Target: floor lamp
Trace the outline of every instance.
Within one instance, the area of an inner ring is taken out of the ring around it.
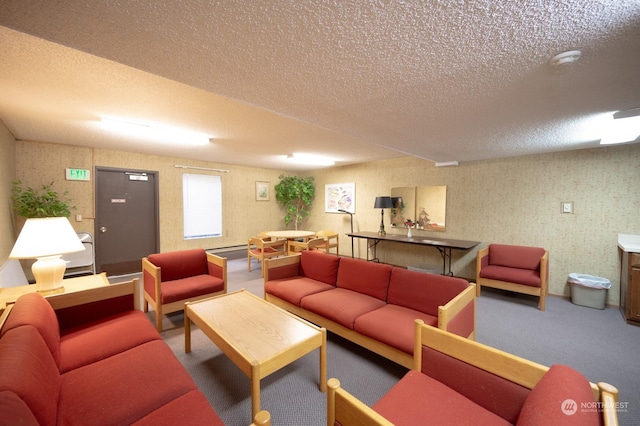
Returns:
[[[381,196],[375,198],[374,208],[381,208],[381,221],[379,230],[377,235],[383,236],[387,234],[384,228],[384,208],[393,208],[393,204],[390,196]]]
[[[350,233],[353,234],[353,213],[343,209],[339,209],[338,211],[342,213],[349,214],[350,216]],[[352,235],[351,237],[351,253],[352,259],[354,256],[354,240]]]

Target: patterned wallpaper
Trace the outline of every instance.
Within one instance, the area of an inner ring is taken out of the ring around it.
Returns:
[[[391,187],[447,185],[446,232],[413,231],[418,234],[481,241],[480,247],[492,242],[545,247],[550,251],[550,293],[568,296],[567,275],[572,272],[585,273],[609,278],[613,283],[607,303],[617,304],[619,300],[619,258],[616,243],[618,233],[640,234],[640,144],[464,163],[456,167],[436,168],[432,162],[409,157],[357,165],[320,169],[308,174],[315,177],[317,194],[312,213],[302,227],[311,230],[332,229],[340,233],[340,253],[351,255],[351,240],[345,236],[350,226],[348,214],[324,213],[324,184],[355,182],[356,186],[356,212],[353,218],[355,231],[378,231],[381,210],[372,208],[375,196],[390,194]],[[15,145],[16,157],[16,177],[31,185],[54,181],[57,191],[68,190],[84,220],[72,223],[77,230],[93,232],[93,182],[69,182],[64,180],[64,168],[69,167],[92,169],[96,166],[159,171],[160,190],[161,251],[203,246],[207,248],[245,245],[248,237],[264,230],[284,228],[284,211],[277,205],[273,188],[283,171],[253,168],[164,157],[35,142],[17,141]],[[223,174],[223,237],[185,242],[182,238],[181,177],[186,170],[174,168],[175,164],[229,169],[231,173]],[[440,268],[443,261],[436,250],[397,244],[381,245],[377,253],[382,261],[404,266]],[[467,252],[454,251],[452,269],[456,274],[472,280],[475,276],[476,248]],[[270,181],[271,201],[255,201],[255,181]],[[365,258],[367,254],[364,241],[355,241],[355,256]],[[561,214],[562,201],[574,202],[574,214]],[[390,227],[388,209],[384,214],[387,232],[406,232]],[[9,251],[12,244],[5,236],[0,243],[0,250]],[[4,192],[13,178],[0,174]],[[3,152],[11,152],[11,144],[0,137]],[[6,219],[0,215],[0,227],[7,228]],[[3,155],[3,165],[12,163]]]

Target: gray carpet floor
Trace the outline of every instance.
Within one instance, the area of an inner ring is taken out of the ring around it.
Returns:
[[[545,313],[536,309],[537,299],[487,288],[477,302],[477,340],[481,342],[546,365],[567,364],[581,372],[592,382],[605,381],[617,387],[620,392],[619,420],[622,425],[640,425],[640,327],[626,324],[617,308],[601,310],[575,305],[565,298],[549,297]],[[193,328],[191,353],[184,354],[184,321],[181,312],[165,316],[163,337],[192,376],[211,404],[227,425],[248,425],[251,420],[250,380],[240,372],[200,330]],[[326,395],[318,390],[319,372],[319,353],[315,351],[261,381],[262,408],[271,411],[273,425],[308,426],[326,424]],[[372,405],[406,373],[405,369],[387,360],[329,333],[328,344],[328,377],[337,377],[344,387],[368,405]],[[263,283],[259,268],[247,273],[247,257],[228,261],[228,291],[244,288],[263,297]]]

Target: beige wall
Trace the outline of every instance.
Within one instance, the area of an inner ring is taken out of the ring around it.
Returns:
[[[76,230],[94,233],[94,182],[93,175],[95,166],[151,171],[158,171],[160,214],[160,241],[161,251],[177,250],[196,247],[215,248],[246,244],[248,237],[264,230],[284,227],[283,217],[275,199],[273,186],[279,181],[278,177],[282,171],[235,166],[174,158],[45,143],[18,141],[17,146],[17,177],[27,185],[37,185],[54,181],[54,188],[61,193],[67,190],[76,208],[72,213],[71,222]],[[182,173],[216,174],[222,176],[223,190],[223,237],[184,241],[183,236],[182,194]],[[91,170],[92,178],[90,182],[65,180],[65,168],[82,168]],[[256,181],[270,181],[271,201],[255,201],[255,185]],[[229,170],[229,173],[223,173],[175,168],[176,164]],[[75,220],[77,213],[83,216],[82,223]]]
[[[619,300],[619,262],[616,244],[617,233],[640,233],[640,184],[640,144],[464,163],[457,167],[437,168],[431,162],[408,157],[392,160],[318,170],[307,174],[315,177],[317,195],[312,214],[301,227],[314,230],[333,229],[340,233],[341,254],[351,254],[348,215],[324,212],[324,184],[356,182],[356,212],[353,225],[356,231],[378,231],[381,211],[372,208],[375,196],[389,195],[391,187],[437,185],[447,185],[446,232],[414,231],[418,234],[481,241],[481,246],[493,242],[539,246],[550,249],[550,279],[552,294],[567,295],[566,277],[571,272],[586,273],[610,278],[614,284],[607,303],[617,304]],[[68,167],[92,169],[96,166],[158,171],[160,188],[161,251],[195,247],[215,248],[246,244],[247,237],[266,229],[282,229],[284,212],[275,200],[273,189],[282,171],[254,168],[44,143],[19,141],[15,144],[16,176],[30,186],[54,181],[57,191],[68,191],[84,221],[72,223],[77,230],[93,232],[93,182],[69,182],[64,180],[64,169]],[[221,174],[223,183],[223,237],[188,241],[182,239],[181,175],[185,172],[197,172],[174,168],[175,164],[228,169],[231,173]],[[381,245],[378,254],[382,261],[404,266],[411,265],[441,267],[441,258],[436,250],[397,244]],[[475,249],[466,253],[454,251],[453,269],[456,274],[471,279],[475,276]],[[6,165],[10,168],[14,149],[13,139],[1,125],[2,169]],[[270,181],[271,201],[255,202],[255,181]],[[9,251],[14,241],[6,233],[8,218],[0,213],[0,227],[3,231],[0,246],[1,254]],[[0,189],[7,200],[13,176],[0,173]],[[561,214],[561,201],[574,201],[574,215]],[[365,243],[357,240],[355,253],[356,257],[366,257]],[[389,227],[389,211],[384,211],[387,232],[404,232]]]
[[[0,265],[6,260],[13,246],[15,232],[13,226],[11,199],[11,193],[12,183],[16,175],[16,165],[15,161],[16,157],[15,144],[15,140],[13,136],[7,129],[5,125],[0,121],[0,220],[0,251]]]
[[[640,234],[640,144],[464,163],[457,167],[437,168],[431,162],[412,158],[405,158],[316,171],[312,174],[316,181],[318,199],[308,225],[311,229],[332,228],[344,235],[349,229],[348,215],[323,212],[324,184],[356,182],[356,212],[353,225],[356,231],[378,231],[381,211],[373,209],[374,197],[389,194],[392,187],[435,185],[447,185],[446,232],[413,231],[419,235],[480,241],[482,246],[492,242],[545,247],[550,251],[550,292],[559,295],[569,295],[566,277],[571,272],[590,274],[609,278],[613,284],[608,296],[608,304],[619,304],[619,261],[616,243],[618,233]],[[377,252],[382,261],[400,265],[432,266],[441,267],[442,262],[437,250],[401,244],[381,243]],[[466,253],[454,251],[453,272],[472,280],[475,276],[475,256],[477,249]],[[562,201],[574,201],[574,214],[561,214]],[[350,238],[343,236],[340,241],[342,254],[351,254]],[[366,257],[365,242],[356,240],[356,257]],[[405,232],[389,227],[389,211],[384,212],[387,233]]]

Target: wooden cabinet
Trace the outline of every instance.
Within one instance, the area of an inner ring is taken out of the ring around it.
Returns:
[[[621,251],[621,272],[620,281],[621,285],[620,292],[620,308],[623,315],[628,322],[640,325],[640,253]]]

